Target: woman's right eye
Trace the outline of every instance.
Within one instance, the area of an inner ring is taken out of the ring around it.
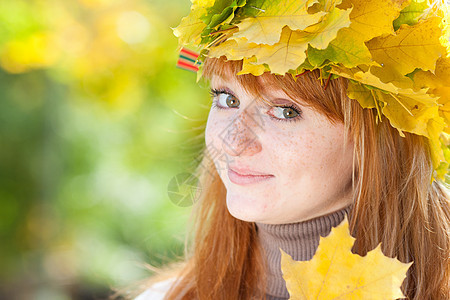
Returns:
[[[236,97],[229,93],[225,91],[219,90],[211,90],[211,94],[213,98],[212,108],[213,107],[214,108],[223,109],[234,108],[238,107],[240,102],[239,101]]]

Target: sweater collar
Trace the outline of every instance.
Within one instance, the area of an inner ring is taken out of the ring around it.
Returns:
[[[303,261],[310,260],[313,256],[319,244],[320,236],[326,236],[331,232],[331,228],[340,224],[344,218],[346,214],[348,215],[353,204],[331,213],[301,222],[285,224],[267,224],[255,222],[258,234],[258,238],[263,249],[264,256],[265,256],[268,269],[267,280],[267,299],[288,299],[289,297],[285,282],[282,276],[281,267],[281,253],[279,247],[297,261]]]

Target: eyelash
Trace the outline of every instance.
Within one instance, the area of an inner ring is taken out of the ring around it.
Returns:
[[[269,115],[268,116],[272,119],[279,122],[296,122],[300,120],[301,118],[301,111],[298,109],[293,105],[286,105],[282,106],[271,106],[273,107],[286,108],[290,108],[297,112],[298,116],[293,118],[286,119],[282,119]],[[220,95],[221,94],[226,94],[236,98],[237,99],[232,93],[224,89],[211,89],[210,92],[211,97],[216,97]],[[213,101],[211,107],[214,108],[221,110],[225,110],[228,109],[217,105],[216,101]]]

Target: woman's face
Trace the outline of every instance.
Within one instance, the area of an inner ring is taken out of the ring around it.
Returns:
[[[298,104],[288,97],[282,90],[268,89],[262,92],[264,98],[278,107],[262,105],[255,101],[255,96],[247,93],[235,79],[225,79],[214,75],[211,84],[213,103],[207,122],[205,137],[206,147],[227,190],[226,200],[228,209],[231,215],[244,221],[277,224],[300,222],[338,210],[352,203],[352,164],[353,142],[349,139],[344,145],[344,127],[342,123],[333,124],[323,115],[304,105]],[[267,176],[241,176],[232,171],[243,174],[264,174]]]

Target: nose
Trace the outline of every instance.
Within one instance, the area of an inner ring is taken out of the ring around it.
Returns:
[[[225,152],[231,156],[251,156],[261,151],[262,147],[257,134],[260,132],[262,127],[255,119],[254,112],[247,110],[243,110],[237,114],[237,115],[219,136],[222,138],[222,146]]]

